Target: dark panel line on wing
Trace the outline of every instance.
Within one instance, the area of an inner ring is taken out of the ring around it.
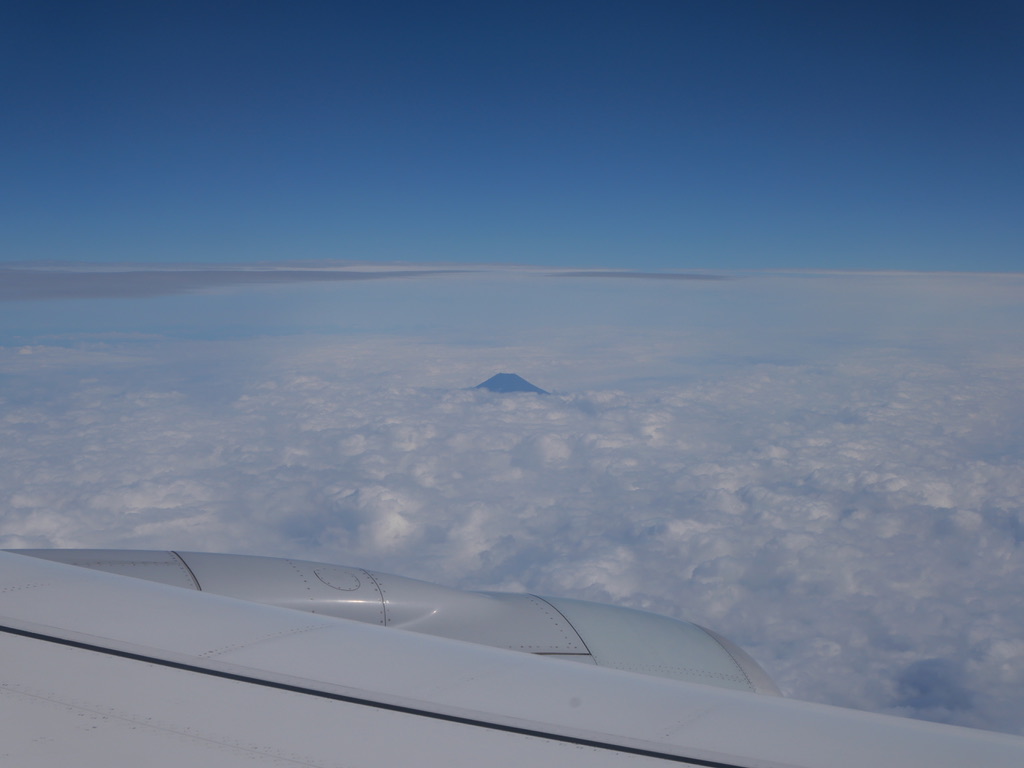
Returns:
[[[738,763],[728,763],[683,756],[635,747],[492,722],[384,702],[239,674],[106,647],[46,634],[0,625],[0,632],[101,654],[243,683],[393,712],[486,729],[608,751],[629,754],[708,768],[750,768]]]

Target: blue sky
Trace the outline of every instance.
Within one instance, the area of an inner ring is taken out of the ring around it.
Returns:
[[[0,11],[0,166],[0,259],[7,261],[138,262],[367,261],[506,263],[657,269],[815,268],[1018,271],[1024,251],[1024,195],[1023,10],[1018,2],[759,3],[721,2],[328,3],[324,2],[6,3]]]

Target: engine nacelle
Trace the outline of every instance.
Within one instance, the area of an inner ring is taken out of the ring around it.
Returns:
[[[20,554],[264,604],[408,630],[463,641],[668,678],[778,696],[778,689],[756,661],[730,641],[696,624],[631,609],[576,600],[507,593],[461,591],[418,580],[351,567],[289,559],[207,553],[130,550],[11,550]]]

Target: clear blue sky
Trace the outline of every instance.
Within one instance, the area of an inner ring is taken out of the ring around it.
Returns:
[[[230,262],[308,260],[495,262],[654,269],[826,268],[1020,271],[1024,266],[1024,8],[1021,2],[527,2],[13,2],[0,5],[0,261]]]

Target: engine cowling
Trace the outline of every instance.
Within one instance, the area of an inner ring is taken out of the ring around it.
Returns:
[[[238,555],[164,551],[55,549],[51,550],[11,550],[22,554],[249,601],[524,652],[655,676],[779,696],[778,689],[761,667],[739,647],[712,631],[695,624],[636,610],[578,600],[509,593],[463,591],[404,577],[345,566],[290,559]]]

